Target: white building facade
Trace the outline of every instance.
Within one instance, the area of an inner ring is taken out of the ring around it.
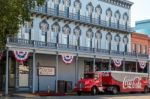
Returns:
[[[8,50],[10,54],[14,50],[25,50],[31,53],[26,63],[27,67],[28,66],[26,74],[27,75],[19,74],[20,65],[17,62],[15,65],[15,73],[12,73],[13,77],[8,79],[14,79],[14,84],[11,85],[18,91],[31,91],[31,92],[52,90],[58,92],[59,88],[58,80],[71,82],[71,88],[73,88],[84,72],[96,71],[96,66],[102,63],[104,63],[109,71],[112,69],[111,65],[112,59],[116,58],[121,59],[124,61],[121,69],[125,71],[126,69],[126,65],[125,61],[132,61],[137,62],[137,59],[140,58],[146,60],[148,59],[147,55],[138,55],[131,52],[131,33],[133,30],[130,26],[130,19],[131,21],[130,13],[131,7],[133,3],[129,1],[125,0],[47,0],[44,6],[38,8],[38,6],[31,10],[32,16],[32,22],[26,22],[20,29],[18,34],[16,38],[8,38],[7,43]],[[44,76],[38,75],[39,67],[55,67],[55,75],[46,75]],[[74,56],[73,60],[71,64],[67,64],[62,61],[62,54],[66,54],[66,53]],[[13,57],[9,57],[9,63],[13,62]],[[24,76],[27,82],[23,84],[23,79],[20,79]]]

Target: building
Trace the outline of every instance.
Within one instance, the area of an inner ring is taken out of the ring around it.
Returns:
[[[76,83],[80,78],[84,72],[90,72],[98,70],[122,70],[124,71],[135,70],[134,65],[138,63],[137,59],[142,60],[148,61],[148,55],[144,54],[136,54],[131,52],[131,34],[133,30],[130,26],[130,9],[133,3],[129,1],[125,0],[48,0],[43,7],[38,7],[38,6],[34,9],[32,9],[32,22],[26,22],[25,26],[21,26],[19,33],[16,37],[9,37],[7,40],[7,49],[8,47],[6,58],[6,82],[5,93],[7,93],[10,88],[14,88],[14,90],[21,91],[27,91],[31,92],[52,90],[58,92],[64,86],[59,86],[60,83],[57,81],[68,81],[68,84],[73,88]],[[16,62],[13,54],[14,52],[19,56],[15,58],[21,58],[29,53],[29,58],[23,64]],[[113,59],[121,59],[122,63],[121,68],[116,68],[113,63]]]
[[[150,44],[149,40],[150,40],[148,36],[149,35],[137,33],[132,33],[131,36],[132,48],[132,52],[135,53],[146,54],[150,54],[149,51],[149,42]]]
[[[149,29],[150,24],[150,20],[149,19],[147,20],[137,21],[135,25],[135,28],[136,32],[140,33],[144,33],[150,36],[150,27]]]

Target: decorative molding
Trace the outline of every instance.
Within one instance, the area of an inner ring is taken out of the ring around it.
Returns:
[[[71,29],[67,23],[65,26],[64,24],[64,27],[62,29],[63,33],[69,35],[71,31]]]
[[[47,32],[49,29],[49,25],[47,21],[46,20],[45,18],[44,20],[40,22],[39,26],[42,32]]]
[[[95,8],[95,13],[96,11],[97,15],[101,15],[102,13],[102,9],[100,5],[97,5]]]
[[[57,22],[53,23],[53,25],[51,26],[51,30],[54,32],[59,33],[60,31],[60,24],[59,26],[58,22]]]
[[[93,36],[93,32],[91,28],[87,30],[86,35],[88,38],[92,38]]]
[[[81,0],[75,0],[74,3],[74,8],[77,10],[75,11],[79,11],[82,7],[82,5],[80,1]]]
[[[73,31],[74,31],[74,33],[78,38],[81,34],[81,30],[79,26],[76,26]]]
[[[117,10],[114,15],[117,20],[119,20],[121,17],[120,11],[118,10]]]
[[[134,3],[127,0],[98,0],[101,1],[106,2],[111,4],[125,8],[130,9],[131,7]]]
[[[94,7],[92,3],[93,2],[89,2],[86,6],[86,8],[90,16],[93,12],[94,8]]]
[[[108,32],[106,36],[106,40],[111,41],[112,40],[112,36],[110,32]]]
[[[65,7],[70,7],[71,3],[71,0],[63,0],[63,5],[64,3]]]
[[[100,30],[97,30],[96,34],[95,32],[95,38],[97,39],[101,39],[102,38],[102,34]]]

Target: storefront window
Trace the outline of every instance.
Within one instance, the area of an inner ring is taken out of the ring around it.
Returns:
[[[24,65],[20,64],[19,67],[19,86],[22,87],[27,87],[29,84],[28,80],[29,78],[29,67],[27,63],[22,64]]]

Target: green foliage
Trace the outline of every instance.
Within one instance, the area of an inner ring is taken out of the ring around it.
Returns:
[[[18,31],[20,25],[24,23],[24,21],[29,21],[30,19],[31,14],[30,11],[31,8],[35,7],[35,5],[41,5],[43,4],[45,0],[0,0],[0,48],[3,48],[4,50],[6,42],[6,38],[9,36],[14,36]]]

